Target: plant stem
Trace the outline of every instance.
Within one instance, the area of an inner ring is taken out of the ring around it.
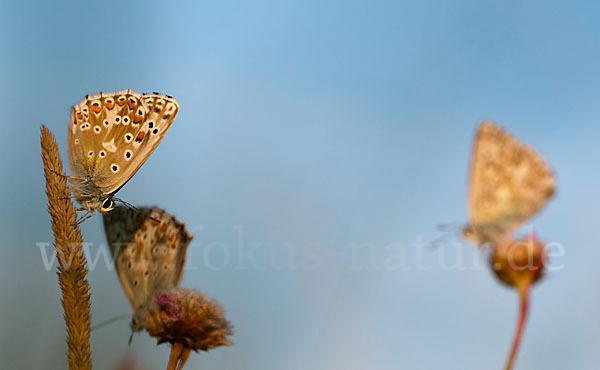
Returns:
[[[170,356],[167,368],[167,370],[176,370],[179,368],[178,364],[183,351],[183,347],[182,343],[178,342],[176,342],[172,344]]]
[[[181,370],[187,361],[191,351],[192,350],[181,342],[172,343],[171,352],[168,365],[166,370]]]
[[[516,287],[519,293],[520,303],[520,310],[516,328],[510,353],[506,363],[505,370],[509,370],[513,369],[514,364],[519,347],[523,334],[528,314],[529,306],[529,300],[530,284],[526,284],[525,286],[521,287]]]

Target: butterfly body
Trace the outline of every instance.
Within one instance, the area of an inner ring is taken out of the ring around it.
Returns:
[[[114,209],[113,196],[130,179],[145,162],[163,138],[173,122],[179,110],[179,103],[172,97],[156,93],[142,94],[129,90],[110,93],[102,93],[86,97],[72,108],[68,134],[69,161],[71,170],[71,187],[75,197],[84,210],[93,211],[97,209],[104,213]]]
[[[465,239],[483,245],[488,243],[497,244],[502,242],[507,238],[524,222],[540,210],[555,192],[555,179],[550,167],[534,149],[522,143],[493,123],[483,122],[479,127],[476,135],[472,157],[469,197],[469,205],[470,223],[463,228],[462,234]]]
[[[140,208],[133,212],[125,207],[117,207],[114,211],[104,215],[104,225],[107,238],[115,264],[116,270],[123,290],[134,312],[132,320],[132,328],[137,331],[144,327],[146,313],[152,296],[156,290],[165,290],[178,287],[183,275],[183,270],[187,248],[193,237],[186,228],[184,224],[172,215],[157,207],[151,208]]]
[[[81,180],[72,182],[71,188],[74,193],[79,195],[77,199],[83,209],[88,210],[100,209],[102,212],[112,210],[113,206],[112,198],[112,194],[104,195],[103,190],[94,183],[92,177],[89,175],[86,181]]]

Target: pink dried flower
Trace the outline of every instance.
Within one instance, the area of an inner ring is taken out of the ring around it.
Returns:
[[[190,350],[196,351],[200,350],[204,351],[221,346],[233,344],[228,336],[232,335],[232,327],[225,317],[224,308],[215,300],[208,298],[202,293],[195,290],[179,288],[167,291],[156,291],[147,311],[145,323],[145,328],[150,335],[156,337],[159,343],[169,342],[173,345],[169,368],[178,369],[182,368],[189,355]]]

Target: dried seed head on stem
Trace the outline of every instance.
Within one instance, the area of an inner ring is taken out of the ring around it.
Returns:
[[[166,370],[178,370],[182,369],[190,354],[191,350],[198,351],[205,351],[222,346],[228,346],[232,344],[230,337],[234,331],[231,325],[226,319],[224,308],[215,300],[209,298],[197,290],[177,288],[166,291],[156,290],[147,311],[145,321],[145,327],[148,333],[156,338],[159,343],[167,342],[172,344],[170,360]]]
[[[519,295],[519,312],[514,336],[510,351],[506,361],[505,370],[512,370],[514,366],[516,358],[523,335],[528,316],[530,297],[530,291],[532,286],[542,278],[547,258],[545,244],[534,237],[518,240],[509,240],[501,244],[493,246],[490,264],[498,279],[503,283],[515,288]]]

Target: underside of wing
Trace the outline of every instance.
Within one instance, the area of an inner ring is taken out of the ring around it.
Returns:
[[[554,176],[549,166],[539,154],[532,148],[522,143],[493,123],[485,122],[480,125],[476,135],[472,157],[469,199],[469,205],[471,224],[477,227],[487,227],[501,233],[509,233],[541,209],[554,192],[555,188]]]
[[[104,215],[105,229],[115,263],[116,269],[124,292],[135,311],[146,304],[156,289],[167,289],[178,286],[182,276],[187,248],[192,239],[192,235],[188,232],[183,223],[179,221],[172,215],[157,207],[153,208],[141,208],[133,212],[124,207],[118,207],[113,211]]]
[[[69,156],[72,175],[80,177],[91,176],[96,186],[100,189],[102,194],[112,194],[127,182],[144,163],[160,142],[172,124],[179,110],[179,104],[174,98],[157,93],[143,94],[128,90],[111,93],[102,93],[87,97],[73,107],[69,129]]]

